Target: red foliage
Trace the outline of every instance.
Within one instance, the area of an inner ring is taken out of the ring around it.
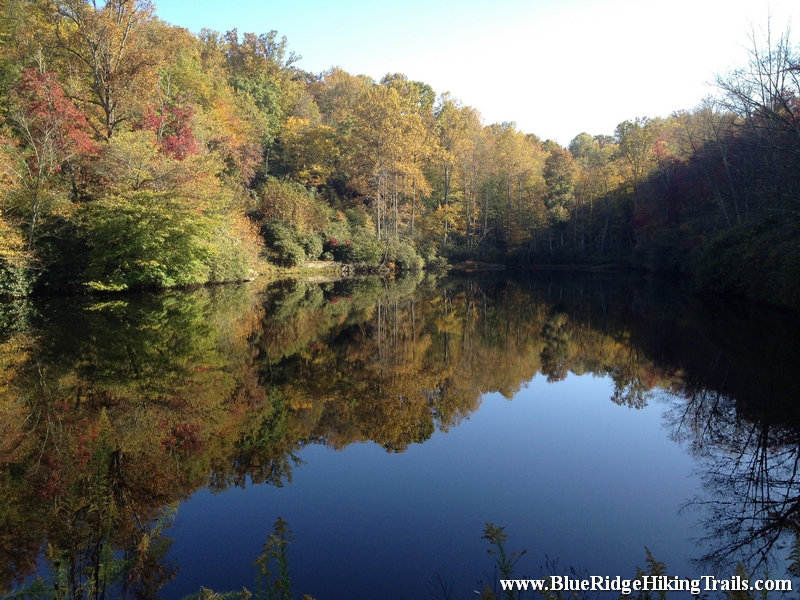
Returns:
[[[52,451],[42,453],[39,463],[38,468],[34,475],[34,480],[36,491],[40,498],[44,501],[48,502],[61,495],[66,488],[66,483],[63,465],[59,459]]]
[[[19,83],[11,95],[17,106],[13,119],[21,130],[23,139],[36,150],[31,158],[32,166],[38,170],[47,167],[43,161],[48,160],[53,162],[52,171],[57,171],[60,167],[60,162],[67,160],[76,155],[93,153],[99,148],[90,135],[90,125],[85,115],[64,93],[56,73],[42,73],[34,68],[23,72]]]
[[[659,163],[666,161],[672,158],[670,154],[669,149],[666,142],[661,139],[657,139],[653,145],[653,152],[655,156]]]
[[[187,157],[199,153],[200,145],[194,136],[192,120],[196,111],[191,105],[166,105],[158,114],[154,109],[144,117],[143,128],[156,132],[160,148],[164,153],[179,160],[183,160]]]
[[[161,442],[162,447],[167,453],[180,452],[188,456],[200,452],[204,445],[199,436],[202,430],[202,426],[198,424],[180,423],[171,427]]]

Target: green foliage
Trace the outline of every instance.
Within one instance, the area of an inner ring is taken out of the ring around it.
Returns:
[[[496,568],[500,573],[500,579],[512,579],[515,567],[520,558],[526,553],[526,550],[509,552],[506,548],[506,543],[509,536],[504,531],[505,527],[498,527],[487,521],[482,538],[489,541],[490,547],[487,551],[494,561]],[[502,590],[502,597],[508,600],[518,600],[520,596],[519,590]],[[496,589],[492,597],[496,598],[501,597],[496,595]],[[486,590],[483,597],[487,597]]]
[[[90,249],[89,265],[84,275],[87,287],[92,290],[109,291],[194,284],[206,282],[209,276],[209,260],[212,254],[211,244],[218,220],[169,193],[143,192],[132,192],[107,198],[87,204],[82,214],[83,236]]]
[[[0,297],[6,296],[19,297],[27,295],[31,289],[32,277],[29,253],[25,251],[25,244],[22,237],[15,227],[5,221],[2,216],[2,211],[0,211]]]
[[[574,199],[574,190],[572,157],[570,152],[559,147],[551,150],[546,160],[543,174],[547,190],[545,196],[545,205],[549,209],[553,223],[563,223],[569,219],[568,206]]]
[[[800,220],[789,217],[772,219],[750,224],[744,224],[726,231],[715,237],[704,251],[696,259],[692,270],[699,289],[745,296],[752,299],[795,307],[800,306]]]
[[[443,270],[449,268],[449,264],[446,258],[439,256],[433,252],[424,258],[425,265],[427,269]]]
[[[417,251],[424,261],[424,265],[427,269],[440,270],[448,268],[448,258],[439,254],[439,250],[436,244],[420,242],[418,242],[416,246]]]
[[[242,281],[250,279],[254,276],[254,269],[260,248],[260,243],[254,230],[246,218],[233,215],[221,215],[210,245],[209,270],[209,281],[216,282],[227,282]]]
[[[258,110],[263,121],[263,134],[271,141],[280,126],[281,111],[280,102],[280,90],[276,82],[263,73],[259,73],[246,77],[239,74],[234,75],[231,81],[233,88],[239,92],[248,95]]]
[[[292,600],[287,551],[289,545],[294,539],[286,521],[279,516],[273,527],[273,533],[268,535],[268,540],[264,545],[260,555],[253,564],[256,569],[256,599],[261,600]],[[277,569],[276,573],[272,573],[273,563]]]
[[[38,289],[119,290],[250,279],[259,247],[234,221],[249,213],[269,242],[267,257],[288,268],[322,256],[373,270],[441,268],[447,259],[529,265],[609,265],[696,274],[698,287],[796,306],[800,305],[797,228],[773,217],[796,218],[798,136],[784,114],[786,97],[798,95],[796,56],[786,35],[753,46],[748,66],[716,79],[720,98],[667,118],[638,118],[620,123],[612,136],[580,133],[567,148],[519,130],[513,121],[484,126],[477,110],[397,72],[378,80],[333,69],[314,78],[295,67],[298,57],[274,31],[263,34],[203,31],[197,36],[158,20],[149,2],[119,5],[72,2],[63,10],[45,10],[42,3],[13,1],[4,6],[0,37],[15,40],[0,52],[3,125],[0,129],[0,207],[25,239],[25,261],[3,255],[6,232],[0,229],[0,295],[20,296]],[[69,96],[59,82],[69,82]]]
[[[295,267],[307,260],[316,260],[322,254],[324,247],[323,231],[328,221],[328,215],[331,211],[325,207],[323,202],[299,183],[268,178],[259,191],[260,204],[254,215],[261,223],[261,234],[269,249],[268,258],[282,266]]]
[[[644,581],[644,576],[663,576],[667,575],[667,569],[665,564],[656,560],[649,549],[645,546],[647,568],[643,569],[636,567],[636,578]],[[657,597],[660,600],[666,600],[667,596],[667,591],[659,591],[655,593],[649,590],[640,590],[636,596],[636,600],[652,600]]]
[[[32,285],[32,273],[26,266],[11,262],[4,261],[0,257],[0,296],[21,297],[29,295]]]
[[[279,391],[273,391],[270,395],[271,411],[256,424],[253,430],[242,435],[235,445],[236,453],[235,462],[243,474],[248,473],[255,484],[266,482],[281,488],[285,482],[292,482],[292,464],[296,465],[302,462],[291,452],[291,445],[287,451],[288,430],[287,425],[288,411],[285,403]]]
[[[402,270],[417,270],[425,267],[425,262],[414,247],[410,243],[393,237],[388,240],[387,244],[386,253],[387,261],[393,263]]]
[[[323,240],[322,235],[315,233],[310,233],[310,232],[299,237],[302,245],[309,260],[315,260],[319,258],[323,251]]]
[[[344,212],[337,212],[328,223],[324,231],[325,238],[323,250],[328,253],[337,261],[366,268],[374,268],[383,263],[385,258],[390,262],[394,262],[392,258],[387,257],[387,240],[381,241],[376,238],[369,217],[361,210],[349,209]],[[388,242],[393,249],[389,251],[393,258],[395,254],[408,264],[416,264],[413,253],[413,248],[406,243],[395,239]]]
[[[329,209],[319,197],[300,183],[280,180],[270,177],[258,189],[258,205],[255,212],[256,219],[263,224],[278,221],[288,225],[298,232],[318,232],[323,230],[327,222]]]
[[[377,267],[382,262],[384,254],[384,245],[371,234],[362,229],[354,232],[350,240],[346,240],[344,246],[340,247],[338,260],[344,262],[367,267]],[[337,256],[337,252],[334,252],[334,256]]]
[[[347,240],[351,240],[352,236],[350,223],[341,212],[339,216],[328,223],[324,231],[324,238],[323,251],[330,253],[335,260],[343,260],[342,252],[345,250],[344,245],[346,245]]]
[[[263,236],[267,246],[271,251],[269,258],[281,266],[294,267],[303,263],[307,257],[305,249],[303,246],[301,236],[289,225],[281,221],[271,221],[263,224],[261,230]]]

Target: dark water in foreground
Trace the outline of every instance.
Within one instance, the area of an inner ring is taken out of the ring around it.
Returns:
[[[254,587],[254,562],[279,516],[286,520],[294,538],[287,551],[294,595],[323,599],[445,597],[440,582],[457,598],[471,598],[494,574],[483,531],[487,521],[506,528],[509,550],[528,549],[516,568],[517,578],[577,567],[592,575],[634,577],[636,565],[645,566],[645,545],[674,575],[731,575],[737,561],[782,578],[800,526],[800,410],[797,377],[800,331],[797,315],[757,306],[690,297],[675,286],[609,276],[561,276],[413,278],[225,287],[150,295],[57,299],[0,306],[0,590],[34,582],[36,571],[45,579],[42,589],[66,588],[94,595],[179,598],[205,587],[219,592]]]

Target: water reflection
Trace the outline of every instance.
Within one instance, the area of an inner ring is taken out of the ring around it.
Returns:
[[[758,568],[774,569],[775,551],[784,549],[791,540],[785,534],[797,535],[800,516],[800,442],[796,429],[782,425],[773,425],[765,421],[746,421],[737,414],[735,402],[719,393],[704,390],[695,393],[682,404],[674,406],[667,416],[674,438],[688,443],[692,453],[697,458],[705,494],[691,501],[687,507],[701,509],[706,515],[703,521],[705,533],[703,541],[710,543],[710,550],[698,560],[709,567],[727,566],[736,561]]]
[[[166,528],[178,502],[205,485],[217,490],[254,483],[287,484],[300,463],[299,450],[311,443],[337,449],[368,440],[396,453],[458,425],[480,407],[482,393],[499,392],[509,399],[538,372],[554,383],[571,373],[610,376],[614,383],[611,401],[632,408],[644,407],[655,396],[671,394],[665,421],[671,436],[693,454],[703,475],[705,494],[695,502],[703,508],[709,553],[701,559],[718,564],[740,559],[755,567],[797,531],[800,490],[797,485],[797,387],[791,367],[798,364],[798,328],[793,316],[748,306],[707,304],[683,295],[679,289],[608,277],[436,278],[419,275],[392,281],[376,279],[320,283],[286,282],[267,287],[243,286],[125,297],[56,299],[0,306],[0,590],[30,579],[44,551],[53,578],[76,596],[114,594],[154,598],[178,567],[165,561],[170,544]]]

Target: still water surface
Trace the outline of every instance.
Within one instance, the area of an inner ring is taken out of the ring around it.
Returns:
[[[428,583],[438,571],[466,598],[491,565],[481,536],[485,521],[506,525],[512,548],[530,550],[518,566],[537,576],[545,554],[591,568],[591,573],[632,575],[635,564],[643,564],[645,544],[661,559],[686,573],[687,537],[695,515],[677,516],[678,507],[697,491],[690,459],[663,434],[658,404],[639,411],[611,404],[609,379],[586,375],[551,384],[538,376],[510,402],[498,394],[485,395],[479,411],[449,433],[436,432],[431,439],[400,454],[388,454],[375,444],[358,444],[336,453],[319,446],[305,448],[299,455],[308,463],[296,471],[293,483],[283,489],[259,485],[221,495],[202,492],[180,507],[173,555],[181,558],[181,575],[165,590],[178,595],[192,591],[193,581],[214,581],[214,589],[234,589],[253,578],[249,566],[278,513],[292,525],[297,542],[292,546],[293,576],[316,598],[428,598]],[[232,558],[236,569],[219,562],[219,554]],[[352,594],[353,582],[358,582],[359,593]]]
[[[455,598],[469,598],[495,575],[482,531],[488,521],[506,528],[509,550],[528,550],[517,565],[517,576],[538,577],[555,560],[558,572],[573,566],[594,575],[633,577],[648,547],[673,575],[730,574],[737,559],[753,566],[772,560],[772,574],[782,575],[798,523],[797,387],[791,369],[798,364],[798,323],[793,313],[690,297],[674,285],[599,276],[532,275],[512,280],[482,277],[415,278],[229,287],[104,299],[59,299],[2,306],[0,388],[3,409],[1,458],[4,589],[33,579],[35,570],[52,580],[55,563],[71,566],[68,586],[89,590],[98,565],[116,565],[106,593],[180,599],[202,586],[220,591],[254,587],[253,563],[279,515],[288,522],[294,539],[288,550],[293,591],[318,598],[435,598],[441,580]]]

